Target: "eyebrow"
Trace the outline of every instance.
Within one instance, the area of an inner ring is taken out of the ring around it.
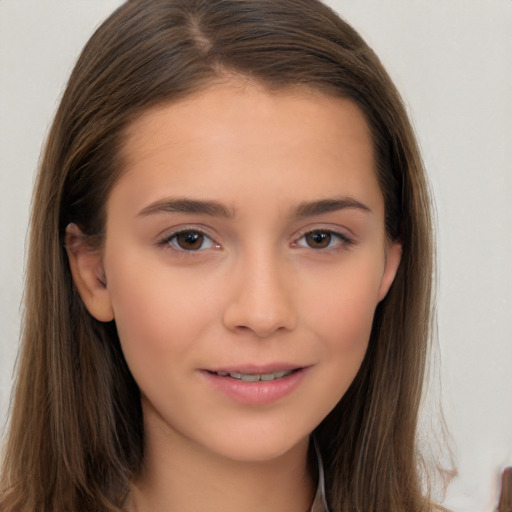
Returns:
[[[231,218],[235,217],[235,212],[221,203],[210,200],[198,200],[186,198],[169,198],[155,202],[141,210],[138,215],[143,217],[156,214],[169,213],[200,214],[216,217]],[[345,209],[357,209],[362,211],[371,213],[371,209],[367,206],[354,198],[346,197],[348,198],[336,198],[305,202],[300,203],[293,211],[292,217],[301,218],[311,217]]]
[[[230,218],[234,217],[234,212],[222,204],[216,201],[204,200],[197,200],[185,198],[177,198],[175,199],[165,199],[154,203],[142,209],[138,215],[143,217],[149,215],[167,213],[203,214],[215,217],[219,217]]]
[[[346,197],[342,198],[336,198],[300,203],[295,210],[295,217],[300,218],[311,217],[345,209],[357,209],[362,211],[371,213],[371,209],[367,206],[354,198]]]

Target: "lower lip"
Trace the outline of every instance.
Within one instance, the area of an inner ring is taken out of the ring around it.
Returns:
[[[239,379],[226,376],[222,376],[206,371],[201,371],[202,375],[212,387],[226,395],[231,399],[239,403],[247,405],[263,405],[270,404],[284,398],[295,390],[299,385],[305,376],[308,368],[303,368],[294,372],[289,375],[272,381],[268,381],[246,382]]]

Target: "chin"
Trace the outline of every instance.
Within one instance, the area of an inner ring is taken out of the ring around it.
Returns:
[[[220,439],[216,442],[212,443],[213,439],[209,439],[210,450],[227,459],[238,462],[244,462],[263,463],[272,461],[283,457],[296,450],[303,450],[307,453],[307,448],[309,444],[309,433],[302,436],[277,435],[277,432],[269,433],[262,430],[260,432],[247,434],[242,432],[229,436],[228,439]]]

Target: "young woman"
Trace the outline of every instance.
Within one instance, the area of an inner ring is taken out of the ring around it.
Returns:
[[[34,195],[22,351],[1,480],[0,511],[240,511],[416,512],[433,510],[419,468],[416,427],[431,325],[432,236],[429,200],[420,155],[400,97],[375,55],[353,29],[317,0],[138,0],[125,2],[93,35],[74,69],[49,136]]]

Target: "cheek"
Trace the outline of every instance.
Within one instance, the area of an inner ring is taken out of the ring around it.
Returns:
[[[358,371],[366,352],[372,327],[374,310],[366,301],[361,303],[353,299],[346,307],[334,308],[330,311],[322,312],[330,321],[326,322],[324,354],[332,363],[333,372],[330,374],[330,378],[341,384],[340,389],[344,390],[348,387]]]
[[[313,301],[310,305],[310,324],[316,331],[317,336],[323,340],[322,347],[322,357],[327,363],[325,375],[327,388],[337,389],[338,395],[333,398],[336,403],[349,386],[357,373],[366,353],[371,332],[375,310],[378,303],[377,294],[379,281],[377,273],[373,273],[367,268],[365,273],[353,273],[345,275],[343,279],[335,280],[337,286],[328,288],[328,292],[323,294],[323,301]]]
[[[163,272],[154,265],[149,265],[139,258],[128,258],[125,254],[125,258],[117,258],[116,265],[109,274],[108,285],[114,311],[116,325],[123,350],[128,364],[140,367],[154,365],[155,361],[161,361],[186,354],[190,346],[190,340],[199,338],[205,324],[198,322],[198,318],[205,319],[208,314],[207,304],[198,304],[198,295],[194,288],[179,279],[170,272]]]
[[[375,310],[378,303],[378,294],[382,265],[380,260],[370,264],[363,261],[350,266],[334,275],[326,276],[322,293],[315,293],[308,308],[316,319],[312,320],[317,326],[323,326],[323,333],[329,338],[333,338],[349,349],[352,345],[358,345],[363,341],[367,343],[371,329]]]
[[[329,337],[335,343],[344,347],[348,350],[357,348],[361,343],[365,344],[368,340],[371,330],[376,303],[374,293],[365,293],[361,290],[358,290],[350,294],[342,293],[336,294],[328,304],[324,304],[324,307],[318,310],[318,314],[321,318],[320,322],[326,326],[326,334],[331,333]]]

